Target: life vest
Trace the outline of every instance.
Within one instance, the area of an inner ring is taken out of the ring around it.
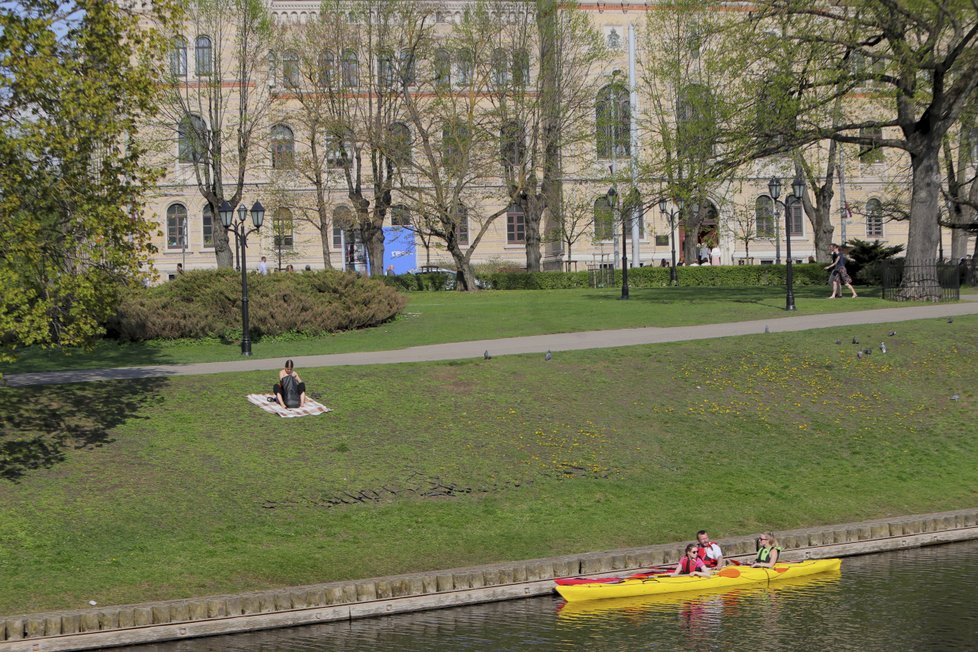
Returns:
[[[754,561],[761,563],[767,563],[770,558],[770,554],[772,550],[777,550],[779,553],[779,557],[783,548],[775,546],[776,547],[763,547],[758,550],[756,560]]]
[[[697,558],[697,561],[701,562],[698,564],[691,560],[688,556],[684,554],[680,561],[680,574],[690,574],[696,571],[699,567],[703,565],[702,560]]]
[[[697,543],[697,555],[708,568],[715,568],[718,564],[718,559],[707,558],[707,550],[711,547],[718,544],[710,540],[705,546]]]
[[[287,408],[296,408],[300,406],[301,399],[299,391],[298,382],[293,374],[287,374],[281,378],[280,384],[283,400]]]

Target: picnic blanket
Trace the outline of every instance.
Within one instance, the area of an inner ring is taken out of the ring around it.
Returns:
[[[307,397],[304,406],[299,408],[284,408],[276,402],[269,402],[269,395],[265,394],[251,394],[247,396],[248,401],[266,411],[287,418],[323,414],[331,411],[331,409]]]

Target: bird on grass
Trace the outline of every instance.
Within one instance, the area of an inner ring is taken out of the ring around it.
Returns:
[[[949,324],[953,323],[953,318],[949,317],[947,320],[948,325]]]
[[[836,345],[841,345],[841,341],[840,339],[836,339],[835,342]]]
[[[856,354],[857,358],[858,359],[862,359],[863,355],[863,352],[860,350],[858,350]]]
[[[872,350],[871,348],[868,348],[864,349],[864,354],[866,355],[870,355],[872,354]]]
[[[954,401],[960,400],[958,399],[960,398],[959,394],[955,393],[949,398]]]
[[[888,336],[892,337],[896,335],[895,331],[894,330],[890,330],[888,333]]]
[[[548,361],[552,360],[552,356],[553,358],[552,351],[548,350],[545,355],[545,360]]]
[[[887,353],[887,348],[884,342],[881,342],[879,346],[880,351],[884,354]]]
[[[484,356],[484,360],[490,360],[491,358],[491,356],[487,349],[486,351],[485,349]]]
[[[858,338],[854,336],[852,339],[852,344],[859,344],[859,340]]]

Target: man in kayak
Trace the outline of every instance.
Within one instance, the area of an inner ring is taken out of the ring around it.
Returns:
[[[761,534],[758,538],[758,551],[755,561],[750,565],[755,568],[773,568],[778,560],[781,549],[777,544],[776,539],[773,534],[767,532]]]
[[[711,572],[697,553],[697,544],[692,543],[686,546],[684,555],[680,560],[675,569],[671,574],[672,576],[685,575],[693,575],[705,577],[711,577]]]
[[[704,530],[700,530],[697,534],[697,554],[707,567],[713,569],[720,569],[724,567],[725,563],[721,550],[718,544],[710,540],[708,533]]]

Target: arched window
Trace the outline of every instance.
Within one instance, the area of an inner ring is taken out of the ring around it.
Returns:
[[[195,43],[195,71],[197,76],[207,76],[213,73],[213,50],[211,38],[207,36],[198,36]]]
[[[512,77],[514,86],[519,87],[524,87],[529,83],[530,77],[530,55],[526,49],[518,49],[513,53],[512,62]]]
[[[507,210],[507,244],[525,244],[526,240],[525,229],[525,214],[523,210],[519,205],[511,204]]]
[[[516,120],[511,120],[504,123],[500,130],[500,153],[504,165],[514,167],[520,167],[525,160],[527,152],[527,133],[524,125]]]
[[[388,126],[388,148],[387,155],[396,165],[401,166],[408,164],[412,161],[412,153],[411,149],[412,145],[411,131],[404,123],[396,122]]]
[[[413,52],[409,50],[402,50],[400,53],[400,60],[399,62],[400,68],[399,72],[402,83],[408,86],[414,85],[416,81],[415,56]]]
[[[456,56],[456,70],[457,74],[456,82],[458,86],[463,87],[468,85],[472,82],[475,71],[475,59],[474,54],[470,49],[462,48],[457,51]]]
[[[202,213],[202,242],[204,247],[209,248],[214,247],[213,235],[214,221],[212,210],[209,204],[205,204]]]
[[[284,55],[282,61],[282,74],[284,84],[288,87],[294,88],[300,86],[301,82],[301,74],[298,54],[294,51],[287,51]]]
[[[187,76],[188,70],[187,41],[182,36],[178,36],[173,39],[170,54],[170,69],[171,75],[179,77]]]
[[[187,221],[188,212],[185,206],[181,204],[173,204],[167,210],[166,225],[167,223],[167,238],[166,240],[168,249],[183,249],[187,243],[186,237]]]
[[[594,210],[593,231],[595,240],[611,240],[613,236],[613,219],[614,219],[612,207],[606,196],[601,196],[594,201]]]
[[[434,62],[435,83],[437,87],[442,88],[451,87],[452,71],[452,59],[450,51],[446,48],[442,47],[435,50]]]
[[[616,157],[627,157],[630,153],[630,112],[629,95],[627,89],[619,84],[611,84],[601,89],[598,93],[596,100],[596,141],[598,158],[609,159]]]
[[[294,164],[294,136],[292,131],[287,125],[274,125],[271,131],[272,151],[272,168],[277,170],[288,169],[292,168]]]
[[[177,128],[178,162],[183,163],[197,163],[205,157],[207,152],[207,139],[208,135],[206,125],[201,117],[192,114],[185,117],[180,123]]]
[[[276,249],[292,248],[294,244],[294,225],[291,211],[286,208],[279,208],[274,213],[272,222],[273,232],[273,244]]]
[[[866,237],[882,238],[884,234],[883,229],[883,207],[881,201],[876,198],[872,198],[867,201],[865,208],[866,218]]]
[[[804,212],[802,202],[792,195],[789,195],[786,199],[785,204],[788,237],[804,237]]]
[[[377,68],[376,72],[377,76],[378,84],[382,89],[387,89],[394,86],[395,75],[393,54],[388,51],[382,51],[377,56],[376,64]]]
[[[493,82],[497,87],[502,87],[508,84],[510,79],[509,60],[508,54],[506,50],[502,48],[497,48],[492,51],[491,59]]]
[[[442,151],[443,163],[446,168],[458,170],[463,166],[469,149],[470,132],[468,126],[457,122],[446,122],[443,128],[442,139]]]
[[[769,239],[775,237],[774,212],[774,203],[770,196],[762,195],[755,200],[755,227],[756,237]]]
[[[352,210],[348,206],[341,205],[335,207],[333,211],[333,247],[340,250],[345,244],[349,244],[345,240],[343,233],[353,228],[354,222],[354,218]]]
[[[405,205],[395,205],[391,207],[391,225],[395,227],[411,227],[411,222],[410,211]]]
[[[352,134],[347,133],[345,138],[341,137],[336,133],[330,133],[326,135],[324,144],[326,156],[326,162],[329,167],[340,168],[344,168],[351,165],[353,160],[352,155],[353,143]]]
[[[713,98],[708,87],[698,84],[689,84],[680,91],[677,97],[676,125],[678,150],[684,158],[691,158],[701,160],[711,157],[715,153],[716,133],[716,123]]]
[[[341,73],[343,86],[349,88],[355,88],[359,87],[359,67],[357,55],[353,49],[348,49],[343,52],[341,66]]]
[[[318,60],[319,66],[319,84],[324,88],[329,89],[333,88],[335,76],[336,59],[334,53],[329,50],[324,50],[320,55]]]

